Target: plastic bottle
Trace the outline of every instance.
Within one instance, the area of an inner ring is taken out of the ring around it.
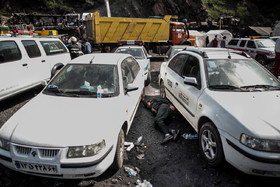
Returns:
[[[124,167],[125,171],[127,172],[129,177],[134,176],[138,175],[137,174],[137,172],[133,169],[128,167]]]
[[[137,139],[136,144],[140,144],[141,140],[142,140],[143,136],[141,136]]]
[[[198,137],[198,135],[196,134],[189,134],[185,133],[181,135],[184,139],[197,139]]]
[[[102,98],[102,88],[100,84],[97,86],[97,98]]]

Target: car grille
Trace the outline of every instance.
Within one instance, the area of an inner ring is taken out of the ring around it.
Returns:
[[[45,158],[52,158],[56,157],[59,152],[59,149],[51,149],[35,148],[25,146],[15,145],[15,150],[17,154],[27,156],[31,153],[32,149],[38,151],[40,156],[40,157]]]

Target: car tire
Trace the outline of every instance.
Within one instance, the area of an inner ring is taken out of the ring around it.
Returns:
[[[145,87],[149,85],[151,81],[151,73],[149,71],[148,74],[147,80],[145,80]]]
[[[267,57],[262,55],[258,55],[256,58],[256,62],[257,61],[262,65],[267,65],[268,64],[267,61]]]
[[[160,93],[161,97],[166,98],[165,86],[163,81],[161,81],[160,84]]]
[[[207,123],[203,124],[199,132],[199,145],[201,153],[203,157],[207,162],[209,165],[214,166],[216,167],[221,165],[224,161],[224,154],[222,144],[219,133],[218,132],[216,128],[212,122],[205,122]]]
[[[119,133],[118,138],[116,149],[113,165],[112,163],[112,169],[116,169],[117,170],[121,168],[122,168],[123,164],[125,149],[124,145],[125,141],[125,135],[123,129],[121,129]]]

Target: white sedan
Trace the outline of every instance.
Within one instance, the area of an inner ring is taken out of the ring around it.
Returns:
[[[148,54],[147,51],[144,46],[132,45],[124,45],[126,46],[121,46],[116,49],[115,52],[116,53],[123,53],[132,55],[139,63],[141,67],[144,71],[145,82],[145,86],[149,85],[149,84],[151,80],[151,76],[149,71],[150,69],[150,61],[151,55]]]
[[[116,169],[122,168],[123,162],[125,137],[129,130],[140,102],[144,87],[143,71],[136,60],[130,55],[124,54],[90,54],[76,58],[66,65],[50,82],[41,93],[24,106],[9,119],[0,129],[0,161],[4,166],[17,171],[35,175],[58,178],[86,178],[99,176],[112,165]]]
[[[199,144],[202,155],[209,164],[213,166],[217,166],[222,164],[224,159],[235,167],[244,172],[249,174],[265,176],[280,176],[280,125],[278,116],[280,109],[280,82],[269,72],[254,60],[250,58],[244,53],[232,50],[212,48],[198,49],[190,48],[176,54],[170,61],[161,65],[159,81],[160,81],[161,95],[168,98],[199,134]]]

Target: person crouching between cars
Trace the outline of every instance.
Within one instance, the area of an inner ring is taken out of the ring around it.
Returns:
[[[172,129],[167,126],[166,123],[169,117],[170,118],[171,117],[175,110],[175,108],[174,106],[170,104],[168,100],[161,97],[162,96],[157,96],[150,100],[145,100],[144,95],[142,95],[142,102],[145,107],[151,110],[151,112],[155,115],[155,123],[158,128],[165,134],[163,141],[160,143],[163,144],[167,142],[172,139],[176,140],[177,137],[179,133],[179,130]]]

